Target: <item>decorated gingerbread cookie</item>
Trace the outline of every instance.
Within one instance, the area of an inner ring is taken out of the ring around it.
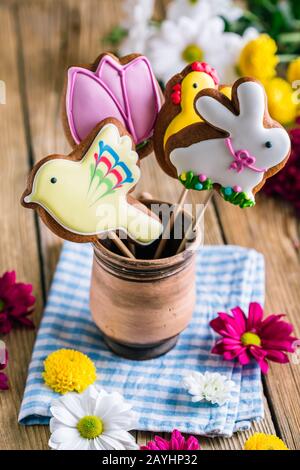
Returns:
[[[155,78],[150,64],[147,58],[138,54],[133,54],[120,59],[109,53],[101,54],[93,65],[73,66],[68,70],[63,101],[63,121],[66,134],[72,146],[79,144],[99,122],[109,117],[113,117],[120,121],[131,135],[141,158],[152,151],[152,138],[156,119],[162,103],[162,94],[158,83]]]
[[[160,162],[163,168],[171,175],[179,178],[186,188],[200,190],[216,188],[224,199],[243,208],[255,205],[254,195],[263,185],[266,179],[280,170],[287,161],[290,151],[290,140],[287,132],[275,121],[270,117],[267,107],[267,100],[263,86],[252,78],[241,78],[232,86],[232,99],[227,98],[224,93],[212,88],[203,90],[194,97],[194,108],[203,122],[186,126],[183,130],[169,138],[165,145],[163,158]]]
[[[138,156],[134,149],[134,142],[121,123],[112,118],[103,121],[68,155],[51,155],[45,158],[35,165],[30,175],[27,188],[22,197],[22,202],[25,207],[36,209],[43,220],[53,232],[61,237],[72,241],[81,242],[95,241],[98,235],[119,229],[127,234],[133,240],[142,244],[148,244],[159,237],[162,231],[162,225],[158,218],[145,207],[128,194],[137,183],[140,177],[140,170],[138,164]]]
[[[197,112],[194,107],[194,100],[199,91],[208,88],[217,89],[219,81],[216,71],[205,62],[194,62],[189,65],[181,72],[172,77],[166,86],[165,95],[165,101],[159,113],[155,127],[154,142],[154,148],[157,159],[165,171],[171,176],[178,177],[173,167],[169,162],[166,153],[166,145],[169,138],[178,133],[189,126],[203,121]]]

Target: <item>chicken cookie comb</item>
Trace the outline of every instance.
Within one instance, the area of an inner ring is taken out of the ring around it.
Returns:
[[[157,239],[162,231],[162,225],[159,219],[144,206],[128,194],[136,185],[140,177],[140,170],[138,164],[138,156],[134,149],[134,144],[130,136],[118,120],[111,118],[103,121],[91,132],[89,136],[68,155],[51,155],[43,159],[34,166],[29,177],[28,186],[22,197],[22,204],[26,207],[36,209],[44,222],[53,232],[62,238],[76,242],[95,242],[101,234],[112,232],[119,230],[126,232],[133,241],[146,245]]]
[[[236,81],[232,88],[232,100],[229,99],[217,90],[209,89],[203,90],[195,97],[194,104],[196,111],[204,122],[196,127],[189,126],[179,137],[170,138],[166,147],[166,153],[169,160],[180,180],[186,188],[199,190],[215,188],[228,201],[243,208],[253,206],[256,202],[254,196],[261,188],[267,179],[279,171],[285,164],[289,156],[291,147],[290,139],[286,130],[278,123],[271,118],[268,111],[267,100],[263,85],[254,79],[244,77]]]
[[[66,135],[72,146],[79,144],[101,120],[111,117],[117,118],[132,136],[140,158],[149,154],[152,150],[152,138],[157,115],[161,107],[163,95],[153,73],[151,66],[147,58],[138,54],[132,54],[119,59],[109,52],[100,55],[92,65],[74,66],[68,69],[64,90],[63,109],[63,122]]]

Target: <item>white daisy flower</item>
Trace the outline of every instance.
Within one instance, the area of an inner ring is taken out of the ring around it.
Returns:
[[[246,41],[248,42],[249,30],[243,38],[237,34],[224,32],[224,22],[220,17],[202,18],[199,17],[195,19],[185,17],[181,17],[177,22],[167,20],[162,23],[160,28],[149,38],[146,50],[146,54],[150,60],[156,76],[165,83],[175,74],[179,72],[188,64],[194,61],[204,61],[208,63],[216,69],[220,78],[222,83],[230,83],[237,76],[235,68],[239,54]],[[251,40],[254,32],[251,28]]]
[[[119,48],[119,52],[121,56],[137,52],[143,54],[145,50],[146,44],[154,28],[149,21],[152,17],[154,4],[154,0],[126,0],[124,3],[123,10],[125,14],[125,17],[122,23],[122,27],[129,31]]]
[[[193,402],[207,401],[220,406],[224,404],[231,399],[231,392],[236,390],[236,384],[225,376],[218,373],[211,373],[206,371],[204,374],[194,371],[183,378],[184,387],[192,397]]]
[[[131,407],[118,392],[109,393],[92,385],[81,394],[73,393],[68,393],[57,399],[52,404],[50,410],[53,416],[50,421],[50,426],[51,436],[49,442],[49,447],[58,450],[133,450],[139,448],[134,438],[128,431],[137,427],[137,418]]]
[[[200,16],[206,18],[219,15],[224,17],[229,21],[234,21],[240,18],[243,13],[243,9],[239,7],[231,0],[175,0],[169,4],[167,10],[167,19],[176,20],[182,16],[193,18]]]
[[[127,29],[129,29],[134,26],[138,24],[144,24],[149,21],[153,14],[154,4],[154,0],[124,0],[122,8],[125,17],[122,23],[122,26]]]

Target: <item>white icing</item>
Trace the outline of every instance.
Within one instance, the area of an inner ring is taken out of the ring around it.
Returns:
[[[235,151],[246,149],[256,160],[255,166],[266,170],[278,164],[285,159],[290,150],[290,140],[287,132],[282,128],[274,128],[268,129],[263,126],[263,121],[266,104],[265,94],[262,86],[256,82],[248,81],[242,83],[237,90],[237,96],[239,101],[240,111],[239,117],[235,115],[217,100],[209,96],[201,96],[196,102],[196,109],[206,122],[217,128],[228,132],[231,138],[233,147]],[[176,168],[179,176],[182,172],[192,171],[196,174],[204,174],[214,182],[226,187],[240,186],[249,197],[253,198],[252,189],[264,179],[264,174],[245,168],[239,173],[235,170],[229,168],[234,159],[225,143],[225,139],[212,139],[193,144],[188,147],[174,149],[170,155],[170,160]],[[272,144],[272,148],[267,148],[264,144],[269,140]]]

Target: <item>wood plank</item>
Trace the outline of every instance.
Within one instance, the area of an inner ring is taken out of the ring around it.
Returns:
[[[18,280],[33,284],[37,300],[34,316],[35,325],[38,324],[42,307],[41,288],[38,249],[35,227],[34,215],[22,208],[19,201],[26,184],[28,165],[26,139],[23,122],[23,117],[17,60],[19,44],[16,39],[15,28],[15,20],[11,9],[1,5],[0,10],[0,42],[1,46],[0,61],[0,78],[5,81],[7,96],[5,105],[0,105],[0,125],[1,129],[0,152],[1,196],[0,200],[1,208],[1,233],[0,272],[16,269]],[[27,374],[27,369],[36,332],[20,329],[13,330],[5,339],[9,352],[9,365],[7,370],[10,384],[10,391],[0,392],[0,449],[13,449],[46,448],[47,434],[42,428],[38,433],[32,428],[18,425],[17,419]]]
[[[299,259],[299,223],[294,216],[293,211],[283,203],[268,199],[263,195],[258,195],[257,204],[254,208],[244,210],[234,207],[218,198],[217,205],[227,242],[254,248],[264,254],[266,263],[266,313],[286,313],[289,321],[295,326],[296,334],[299,338],[300,331],[299,298],[300,264]],[[278,429],[288,446],[293,449],[300,449],[300,396],[299,392],[300,376],[300,365],[291,363],[290,365],[283,365],[272,364],[266,383],[269,396],[276,416]]]
[[[29,0],[18,8],[24,56],[24,65],[26,81],[26,91],[33,157],[36,161],[47,154],[57,152],[66,152],[68,148],[61,126],[59,109],[63,82],[63,72],[70,64],[92,61],[102,51],[101,35],[105,35],[113,25],[118,23],[120,17],[119,0],[88,0],[84,2],[77,0],[60,1],[54,0],[46,0],[42,2],[34,2]],[[181,190],[180,184],[165,176],[151,156],[142,162],[142,179],[136,192],[149,191],[160,198],[176,202]],[[60,241],[41,225],[41,234],[46,282],[48,286],[55,267],[60,246]],[[221,244],[223,240],[217,217],[213,205],[206,214],[206,243]],[[220,439],[203,441],[206,448],[241,448],[239,439],[236,435],[232,440]],[[258,429],[266,429],[270,432],[274,430],[271,420],[268,413],[265,423],[258,425]],[[139,442],[151,439],[152,433],[138,433]],[[101,14],[101,28],[99,28],[99,18]],[[197,197],[200,201],[203,196],[199,194]],[[40,428],[34,428],[38,434]]]

